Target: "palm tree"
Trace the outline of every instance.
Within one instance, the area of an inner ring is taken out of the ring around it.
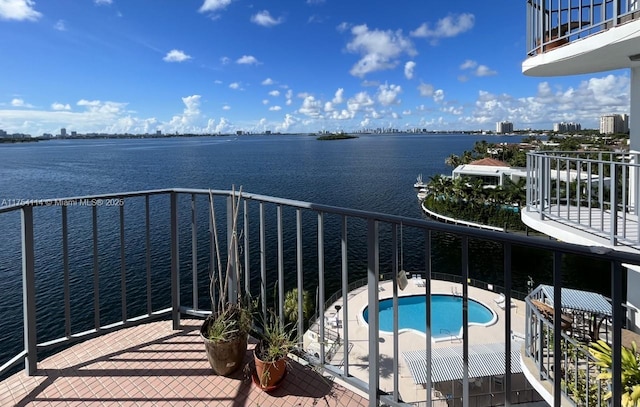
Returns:
[[[285,298],[284,307],[284,311],[285,317],[290,323],[294,323],[298,321],[298,291],[296,287],[286,293]],[[304,321],[309,319],[313,311],[313,303],[308,291],[304,290],[303,293],[303,317]]]
[[[640,403],[640,355],[637,350],[635,341],[631,343],[632,347],[628,348],[624,346],[621,347],[621,355],[622,387],[623,391],[622,396],[622,406],[627,407],[637,407]],[[612,349],[604,340],[599,340],[589,345],[588,352],[596,359],[593,363],[603,369],[597,378],[606,380],[610,382],[612,378]],[[613,396],[610,390],[604,397],[605,401],[609,399]]]
[[[457,167],[462,164],[462,162],[459,156],[455,154],[451,154],[450,156],[445,159],[445,165],[449,166],[455,169]]]

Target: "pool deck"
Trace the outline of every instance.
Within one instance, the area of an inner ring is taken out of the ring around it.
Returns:
[[[368,326],[362,317],[362,311],[368,304],[367,285],[349,292],[348,297],[348,313],[346,320],[349,336],[349,351],[348,355],[350,368],[349,374],[368,382],[368,363],[369,353]],[[492,310],[497,316],[496,322],[489,326],[469,326],[469,344],[505,343],[504,314],[510,310],[500,308],[495,301],[499,293],[469,286],[469,298],[478,301]],[[399,383],[400,396],[405,402],[426,401],[426,389],[421,385],[416,385],[401,353],[406,351],[426,349],[426,335],[410,330],[399,332],[399,354],[398,367],[400,376]],[[379,344],[380,358],[380,388],[391,393],[393,389],[393,335],[381,332]],[[523,301],[512,300],[513,305],[510,309],[512,332],[517,337],[524,338],[525,316],[525,305]],[[438,280],[431,280],[432,294],[449,294],[462,292],[462,284]],[[402,291],[398,289],[399,297],[425,294],[426,288],[418,284],[420,280],[409,278],[409,285]],[[389,280],[379,282],[379,300],[393,297],[393,282]],[[432,343],[432,347],[459,347],[462,342],[460,338],[456,337]],[[338,312],[339,323],[337,328],[325,325],[325,330],[337,331],[344,339],[344,308]],[[343,366],[344,351],[341,345],[330,363],[337,366]],[[334,318],[336,313],[334,305],[343,305],[343,298],[339,299],[328,307],[324,317]]]

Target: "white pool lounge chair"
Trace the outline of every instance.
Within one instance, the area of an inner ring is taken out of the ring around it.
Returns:
[[[500,293],[498,297],[494,298],[494,302],[499,306],[502,308],[504,308],[505,296],[503,293]]]

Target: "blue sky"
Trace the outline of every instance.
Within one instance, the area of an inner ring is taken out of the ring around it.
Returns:
[[[495,121],[511,120],[516,128],[550,129],[555,121],[581,122],[584,128],[596,128],[601,114],[629,112],[629,71],[623,70],[584,76],[533,78],[522,75],[520,66],[525,56],[525,0],[476,1],[356,0],[283,0],[277,1],[211,0],[0,0],[0,128],[10,132],[58,134],[61,127],[80,132],[134,133],[163,132],[225,133],[238,131],[308,132],[383,128],[443,130],[495,130]]]

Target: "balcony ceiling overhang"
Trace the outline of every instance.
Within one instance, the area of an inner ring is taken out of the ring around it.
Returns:
[[[567,44],[528,58],[522,64],[522,70],[525,75],[542,77],[571,75],[592,73],[640,66],[640,60],[632,61],[629,57],[634,56],[640,57],[640,21],[633,21],[584,38],[571,41]]]

